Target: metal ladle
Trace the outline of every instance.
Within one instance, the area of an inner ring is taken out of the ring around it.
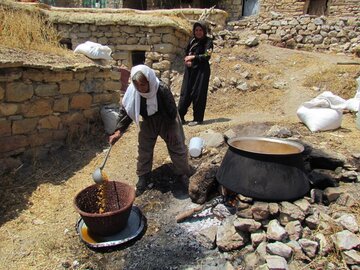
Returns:
[[[113,145],[111,144],[108,151],[102,164],[102,165],[93,172],[92,177],[96,184],[102,184],[104,180],[104,178],[103,180],[102,170],[104,167],[110,153],[110,151]]]

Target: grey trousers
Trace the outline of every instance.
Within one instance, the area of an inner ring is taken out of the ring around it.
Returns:
[[[176,121],[170,125],[166,124],[161,115],[153,115],[140,122],[140,128],[138,136],[138,150],[137,171],[137,175],[141,176],[152,171],[153,154],[156,141],[159,135],[165,142],[171,159],[174,166],[175,174],[182,175],[182,174],[191,175],[188,158],[188,151],[185,142],[185,137],[180,118],[177,115]],[[176,135],[178,144],[172,145],[169,143],[167,135],[170,129]]]

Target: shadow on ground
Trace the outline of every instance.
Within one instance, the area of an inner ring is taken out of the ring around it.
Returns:
[[[20,169],[15,172],[10,173],[1,176],[0,205],[0,226],[9,221],[17,218],[22,211],[28,208],[30,195],[42,184],[49,183],[54,185],[58,185],[62,184],[84,167],[105,147],[104,143],[106,139],[98,137],[87,137],[86,140],[79,141],[71,145],[67,145],[62,147],[55,152],[47,154],[46,158],[35,160],[30,160],[24,161]]]

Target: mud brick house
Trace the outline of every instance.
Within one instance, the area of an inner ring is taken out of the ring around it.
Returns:
[[[208,8],[214,6],[225,11],[229,14],[228,21],[238,20],[243,17],[270,12],[272,11],[281,13],[285,15],[291,15],[296,16],[306,14],[318,16],[324,15],[327,16],[349,16],[354,17],[360,14],[360,0],[139,0],[135,1],[131,0],[73,0],[69,1],[61,0],[42,0],[41,2],[61,7],[96,7],[119,8],[128,8],[144,10],[157,9],[186,8]]]

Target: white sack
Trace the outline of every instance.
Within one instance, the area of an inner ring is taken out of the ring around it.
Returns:
[[[360,97],[358,98],[352,98],[347,100],[346,103],[346,109],[348,109],[350,111],[354,112],[358,112],[360,105]]]
[[[357,91],[354,97],[355,98],[351,98],[346,101],[346,109],[347,109],[351,111],[355,112],[359,111],[360,103],[360,76],[356,79],[358,87],[357,90]]]
[[[112,51],[110,47],[101,45],[101,44],[89,41],[85,41],[87,42],[80,44],[75,48],[74,52],[77,53],[81,53],[92,59],[101,59],[110,60],[114,59],[111,56]]]
[[[104,126],[105,132],[108,134],[113,134],[115,130],[119,114],[119,106],[117,105],[107,105],[109,106],[104,106],[100,111],[101,116]]]
[[[301,105],[297,111],[297,115],[302,122],[313,132],[319,131],[323,131],[336,129],[340,127],[342,122],[342,110],[346,108],[346,101],[340,97],[333,94],[329,91],[326,91],[321,94],[315,98],[310,101],[305,102]]]

